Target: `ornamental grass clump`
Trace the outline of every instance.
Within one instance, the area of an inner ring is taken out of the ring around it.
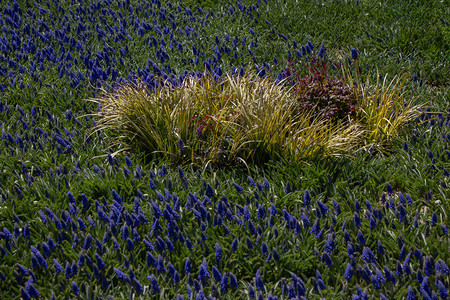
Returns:
[[[343,72],[346,78],[346,81],[353,91],[356,96],[356,120],[362,125],[365,133],[362,140],[363,146],[385,148],[395,139],[403,132],[409,128],[407,125],[418,118],[421,112],[420,109],[423,106],[414,104],[414,99],[405,99],[405,91],[404,86],[408,77],[407,74],[400,76],[395,75],[390,82],[387,78],[387,74],[383,77],[378,75],[375,86],[370,81],[369,74],[364,81],[356,65],[355,69],[352,73],[349,68],[344,67]]]
[[[114,135],[114,146],[122,146],[122,150],[138,149],[152,155],[160,155],[169,159],[173,163],[214,164],[225,165],[239,161],[261,163],[275,157],[287,157],[297,161],[316,155],[335,155],[349,150],[356,145],[357,138],[361,133],[356,126],[345,123],[334,123],[310,109],[294,110],[295,104],[292,100],[292,91],[267,78],[261,77],[252,72],[248,72],[241,76],[228,74],[218,79],[205,74],[201,77],[189,76],[176,87],[167,81],[149,89],[142,81],[134,84],[123,85],[111,92],[104,91],[103,96],[92,100],[103,107],[98,114],[99,120],[97,130],[105,129]]]

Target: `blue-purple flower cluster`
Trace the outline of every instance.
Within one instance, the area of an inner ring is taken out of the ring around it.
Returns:
[[[9,206],[15,212],[0,231],[2,264],[0,268],[2,284],[6,284],[21,297],[27,299],[39,296],[51,297],[46,287],[48,278],[60,284],[51,288],[53,294],[68,293],[79,295],[95,285],[105,295],[127,290],[137,294],[159,294],[163,288],[172,292],[171,297],[201,299],[209,295],[216,298],[247,293],[251,298],[258,296],[295,298],[329,294],[330,286],[341,280],[343,292],[364,298],[370,293],[392,297],[399,283],[409,283],[408,297],[418,296],[447,298],[448,292],[448,224],[437,208],[433,211],[424,211],[421,202],[426,201],[430,208],[433,195],[427,195],[425,200],[414,199],[409,194],[398,191],[389,183],[379,199],[354,200],[316,199],[308,190],[300,191],[283,188],[282,197],[298,198],[299,206],[281,207],[274,197],[276,186],[265,177],[258,181],[248,177],[248,184],[205,180],[199,173],[192,177],[180,167],[172,172],[163,165],[160,169],[141,167],[128,158],[122,159],[108,155],[103,164],[97,165],[75,161],[73,169],[68,169],[66,159],[84,151],[76,141],[79,134],[63,134],[56,124],[50,134],[33,127],[33,120],[50,121],[40,110],[27,112],[3,108],[2,115],[18,115],[32,126],[26,129],[19,127],[14,135],[4,132],[2,141],[4,148],[11,150],[11,158],[21,162],[15,172],[21,179],[2,190],[3,205]],[[61,145],[58,140],[68,145],[78,145],[61,151],[50,166],[38,162],[32,163],[21,159],[30,152],[40,151],[38,144],[50,150]],[[37,204],[26,211],[14,209],[14,203],[55,196],[59,189],[62,193],[55,208]],[[78,180],[86,183],[86,176],[98,184],[106,180],[111,182],[98,194],[91,188],[81,193],[70,192],[71,182]],[[56,190],[42,184],[44,176],[53,177]],[[440,239],[442,249],[431,248],[427,241]],[[448,154],[440,154],[440,160],[449,161]],[[439,127],[442,119],[437,119],[431,126]],[[126,167],[134,176],[121,172]],[[429,122],[426,114],[421,120]],[[420,234],[424,239],[415,239]]]
[[[268,34],[285,42],[288,51],[296,51],[298,57],[308,56],[315,48],[310,40],[303,46],[298,46],[268,21],[263,20],[260,11],[260,2],[252,5],[246,5],[239,1],[216,15],[212,10],[207,11],[197,6],[194,10],[166,1],[108,1],[58,1],[29,3],[9,2],[3,4],[0,16],[0,24],[3,28],[3,34],[0,38],[0,91],[10,88],[31,89],[36,86],[60,87],[70,89],[83,89],[88,85],[97,87],[126,82],[134,82],[137,77],[145,81],[149,88],[154,88],[163,80],[167,80],[172,84],[178,84],[187,76],[201,76],[205,70],[215,78],[222,76],[223,61],[233,61],[233,73],[243,74],[242,63],[253,61],[259,75],[264,77],[273,64],[260,60],[258,53],[258,36]],[[224,32],[212,34],[207,28],[217,20],[223,18],[223,22],[236,23],[240,19],[245,19],[250,23],[264,23],[263,32],[256,32],[250,27],[234,35]],[[324,57],[325,49],[323,43],[317,53],[319,57]]]

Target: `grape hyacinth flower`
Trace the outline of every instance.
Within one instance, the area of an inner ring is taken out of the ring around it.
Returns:
[[[203,283],[205,280],[205,279],[210,277],[208,270],[206,259],[204,258],[199,268],[199,273],[198,275],[199,281],[200,279]]]
[[[408,300],[416,300],[416,296],[411,286],[408,286],[408,290],[406,298]]]
[[[228,287],[228,276],[225,272],[222,277],[218,280],[217,279],[215,280],[220,281],[220,283],[221,295],[225,295],[227,293]]]
[[[219,243],[216,243],[215,248],[215,257],[217,262],[219,263],[222,257],[223,253],[222,254],[222,249]]]
[[[425,257],[424,268],[423,266],[424,270],[424,273],[428,276],[430,276],[433,272],[433,265],[429,257],[427,256]]]
[[[234,182],[232,183],[234,187],[238,193],[243,193],[244,189],[236,183]]]
[[[357,235],[358,243],[362,245],[365,245],[366,241],[366,240],[361,230],[358,230]]]
[[[230,286],[234,289],[238,287],[238,284],[237,279],[233,273],[229,272],[230,282]]]
[[[341,209],[339,203],[334,199],[333,198],[333,203],[335,210],[336,216],[339,216],[341,213]]]
[[[420,291],[422,294],[426,294],[431,295],[431,291],[428,280],[430,278],[428,277],[424,277],[421,282],[420,285]]]
[[[56,273],[61,273],[63,272],[63,268],[62,267],[56,258],[54,258],[53,261]]]
[[[119,269],[114,267],[113,269],[115,273],[118,277],[120,280],[125,281],[129,281],[129,279],[127,275]]]
[[[255,283],[257,290],[259,290],[265,292],[265,288],[263,280],[261,276],[261,275],[259,268],[256,272],[255,279]]]
[[[156,294],[160,292],[160,288],[155,276],[153,274],[149,276],[148,275],[147,279],[150,279],[151,283],[152,294]]]
[[[393,190],[391,185],[390,183],[386,183],[386,187],[387,193],[388,195],[392,195],[393,194]]]
[[[362,256],[362,260],[367,263],[370,263],[375,261],[375,256],[369,247],[364,246]]]
[[[432,227],[436,226],[437,222],[437,219],[436,212],[433,212],[433,215],[431,217],[431,227]]]
[[[75,281],[72,281],[72,290],[75,295],[75,296],[79,296],[80,294],[80,290],[78,286]]]
[[[323,215],[321,216],[326,216],[327,212],[328,212],[328,208],[322,201],[318,200],[317,201],[321,214]]]
[[[232,243],[230,249],[231,252],[235,252],[237,250],[238,242],[237,238],[235,238]]]
[[[378,241],[378,252],[380,255],[384,255],[385,253],[385,251],[382,243],[379,239]]]
[[[310,205],[311,199],[308,189],[305,189],[304,194],[303,202],[306,207],[308,207]]]
[[[361,222],[359,214],[356,211],[354,214],[354,224],[356,228],[359,228],[361,226]]]
[[[221,275],[219,270],[214,266],[212,268],[212,272],[215,280],[218,282],[220,282],[222,278],[222,275]]]
[[[436,262],[435,267],[435,269],[436,273],[440,272],[445,275],[449,275],[450,273],[449,268],[445,262],[441,259],[440,259]]]
[[[358,54],[356,49],[355,48],[351,48],[351,51],[352,59],[355,60],[358,58]]]
[[[352,278],[353,274],[353,269],[351,264],[349,263],[348,262],[345,270],[344,277],[347,282],[350,282]]]
[[[449,294],[445,287],[445,286],[441,280],[437,279],[436,280],[436,286],[439,292],[441,298],[445,300],[446,299],[449,297]]]

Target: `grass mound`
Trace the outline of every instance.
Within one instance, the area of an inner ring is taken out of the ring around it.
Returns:
[[[97,114],[99,120],[97,129],[110,131],[113,147],[122,146],[120,151],[137,149],[149,155],[162,157],[169,160],[175,165],[188,163],[203,166],[210,164],[229,165],[237,162],[261,164],[274,157],[278,157],[297,162],[316,156],[332,156],[349,154],[353,150],[363,147],[386,147],[410,121],[419,115],[418,106],[413,105],[411,100],[405,101],[401,91],[405,77],[371,85],[368,78],[363,87],[352,78],[351,71],[346,71],[348,85],[331,89],[327,83],[344,85],[340,79],[327,79],[321,73],[322,84],[313,83],[315,77],[310,76],[307,81],[314,85],[315,97],[309,92],[307,104],[298,100],[304,96],[297,86],[305,84],[305,78],[291,77],[284,81],[274,81],[266,76],[260,76],[254,72],[246,72],[243,76],[227,74],[219,78],[210,76],[206,73],[201,76],[188,76],[177,86],[167,80],[153,86],[148,86],[143,81],[121,86],[111,91],[105,91],[99,98],[90,99],[103,107]],[[345,111],[342,118],[330,118],[325,112],[330,106],[335,111],[339,110],[334,102],[343,107],[342,95],[336,96],[336,90],[345,89],[345,95],[352,94],[353,118]],[[325,100],[328,104],[320,109]]]

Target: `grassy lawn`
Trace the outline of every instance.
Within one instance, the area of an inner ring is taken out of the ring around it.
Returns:
[[[38,1],[0,1],[0,168],[0,298],[161,299],[370,299],[448,299],[450,290],[449,186],[450,182],[450,118],[449,109],[450,7],[446,1],[226,1],[96,0]],[[315,115],[308,105],[324,113]]]

